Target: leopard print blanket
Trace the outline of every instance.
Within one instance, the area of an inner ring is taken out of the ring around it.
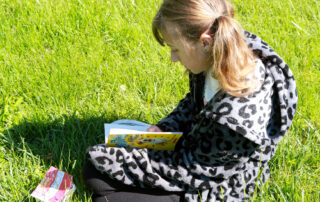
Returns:
[[[235,97],[220,91],[204,106],[203,101],[204,74],[190,75],[190,91],[186,96],[171,113],[156,125],[165,131],[183,131],[184,134],[175,151],[159,151],[143,149],[109,148],[102,145],[98,145],[88,148],[86,153],[88,158],[98,170],[125,184],[140,187],[152,187],[170,191],[184,192],[185,201],[213,201],[235,201],[248,200],[268,178],[269,174],[268,162],[275,153],[277,145],[291,125],[297,106],[297,94],[295,80],[291,71],[284,61],[262,40],[252,33],[245,32],[245,38],[248,45],[262,61],[264,66],[259,68],[259,79],[264,83],[251,95],[241,98]]]

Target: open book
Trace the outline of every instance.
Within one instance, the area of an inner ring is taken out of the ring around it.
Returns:
[[[140,148],[145,148],[159,150],[168,150],[173,151],[176,144],[182,135],[182,132],[147,132],[147,130],[151,125],[139,121],[133,120],[128,120],[119,120],[109,124],[104,124],[105,130],[105,142],[107,146],[112,147]]]

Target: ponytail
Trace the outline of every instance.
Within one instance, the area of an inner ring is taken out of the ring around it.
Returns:
[[[248,75],[253,73],[255,68],[255,64],[253,54],[246,44],[244,40],[243,31],[238,23],[232,17],[226,16],[221,16],[216,18],[213,24],[210,29],[210,33],[212,34],[213,38],[213,48],[212,52],[213,56],[212,77],[219,79],[218,80],[222,89],[226,91],[230,94],[235,96],[242,97],[246,95],[252,91],[257,85],[253,80],[248,78]]]
[[[249,94],[257,87],[258,83],[252,77],[255,69],[255,65],[253,53],[246,44],[244,40],[243,31],[237,21],[233,19],[234,15],[234,9],[231,3],[226,0],[165,0],[160,8],[153,21],[152,28],[153,33],[157,41],[164,46],[164,42],[161,32],[166,29],[166,23],[170,22],[177,25],[177,33],[189,41],[198,42],[202,33],[209,31],[213,39],[213,43],[211,51],[213,63],[211,68],[212,76],[218,80],[221,88],[223,90],[234,96],[242,97]]]

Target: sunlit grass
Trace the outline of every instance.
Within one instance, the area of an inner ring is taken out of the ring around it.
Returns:
[[[37,0],[20,1],[16,0],[1,0],[0,6],[0,201],[26,201],[33,200],[30,195],[51,165],[55,166],[74,176],[77,191],[73,198],[76,201],[90,201],[91,192],[85,190],[81,177],[81,168],[84,162],[84,153],[88,146],[103,142],[103,123],[123,118],[136,119],[154,124],[167,114],[188,91],[187,77],[183,76],[184,69],[177,64],[170,63],[168,49],[162,47],[153,39],[151,31],[151,22],[160,2],[151,0],[71,0],[67,1]],[[293,0],[286,1],[264,0],[258,1],[250,0],[246,1],[234,0],[237,12],[236,17],[242,24],[244,28],[257,34],[270,44],[286,61],[292,69],[297,80],[299,98],[298,113],[290,130],[279,146],[275,157],[271,162],[271,177],[255,201],[320,201],[319,171],[320,165],[320,115],[319,111],[320,73],[319,61],[320,51],[320,3],[316,0],[303,1]]]

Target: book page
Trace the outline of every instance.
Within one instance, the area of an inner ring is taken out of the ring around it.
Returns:
[[[110,131],[111,127],[113,129],[125,129],[129,130],[134,131],[146,132],[147,130],[151,125],[149,124],[144,123],[139,121],[133,120],[126,119],[122,120],[118,120],[114,122],[106,124],[104,124],[105,132],[105,137],[106,143],[109,137]]]
[[[119,120],[112,123],[105,124],[105,142],[106,146],[113,147],[138,148],[136,149],[146,148],[160,150],[169,150],[173,151],[177,142],[180,138],[182,136],[182,132],[147,132],[147,130],[151,125],[139,121],[133,120]]]
[[[150,127],[151,125],[140,121],[127,119],[121,119],[123,120],[119,120],[112,122],[112,124],[123,125],[129,126],[146,127]]]
[[[131,148],[140,149],[145,148],[159,150],[168,150],[173,151],[175,147],[176,144],[182,135],[182,133],[160,132],[146,132],[142,133],[140,132],[132,133],[114,133],[114,131],[120,132],[118,131],[120,130],[115,130],[111,129],[110,135],[108,140],[109,141],[105,144],[110,147],[118,147]]]

